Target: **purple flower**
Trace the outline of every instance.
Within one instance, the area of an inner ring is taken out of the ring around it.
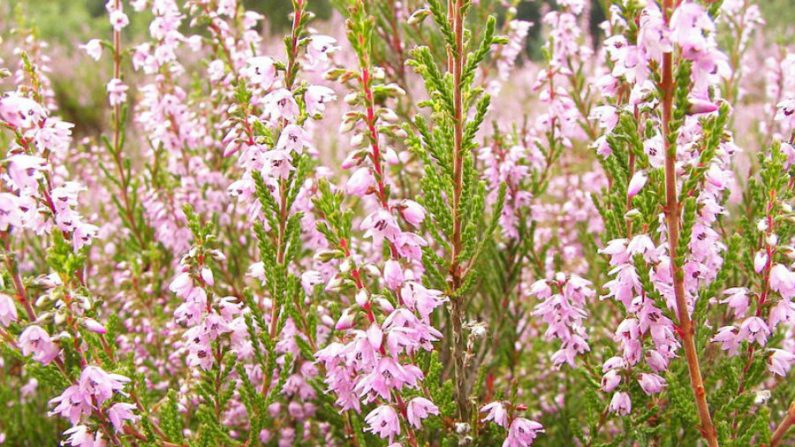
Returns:
[[[103,334],[107,333],[107,329],[103,325],[97,321],[91,318],[86,318],[83,322],[84,326],[90,331],[99,334]]]

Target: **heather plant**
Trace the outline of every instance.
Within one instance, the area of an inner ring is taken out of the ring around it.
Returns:
[[[795,389],[788,375],[795,361],[795,213],[795,53],[785,34],[770,35],[761,1],[635,0],[544,2],[538,24],[521,19],[521,0],[335,0],[331,19],[317,20],[328,4],[292,0],[283,37],[265,32],[276,21],[234,0],[108,0],[104,25],[86,43],[51,47],[19,8],[13,19],[0,21],[0,149],[0,445],[27,446],[458,446],[795,446]],[[96,87],[106,103],[87,123],[67,123],[59,115],[79,116],[56,90],[74,63],[63,56],[69,54],[103,80]],[[536,60],[526,48],[531,34],[543,36]],[[606,18],[595,35],[587,30],[596,13]],[[130,24],[148,24],[142,34]]]

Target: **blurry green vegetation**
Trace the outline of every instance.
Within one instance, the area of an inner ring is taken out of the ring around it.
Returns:
[[[785,44],[792,44],[795,39],[795,28],[792,23],[795,23],[795,0],[762,0],[758,2],[762,11],[762,14],[767,23],[766,30],[769,37],[778,43]]]
[[[5,18],[14,16],[14,11],[22,7],[26,16],[37,25],[43,38],[49,41],[67,43],[73,40],[84,40],[110,30],[105,14],[105,0],[9,0],[0,2],[0,23]],[[758,2],[768,23],[768,28],[773,38],[784,35],[790,42],[795,31],[792,26],[795,21],[795,0],[762,0]],[[245,7],[259,12],[266,16],[272,32],[279,33],[289,26],[290,1],[285,0],[243,0]],[[539,4],[544,2],[521,1],[518,7],[518,18],[533,21],[537,32],[540,19]],[[330,17],[333,9],[329,0],[309,0],[309,8],[322,20]],[[130,14],[131,26],[127,31],[128,36],[146,32],[148,18],[139,14]],[[590,32],[596,32],[596,26],[603,16],[598,6],[599,1],[594,0],[594,12]],[[554,0],[545,0],[546,3],[555,4]]]
[[[0,18],[17,16],[22,13],[36,26],[46,41],[68,43],[75,40],[82,41],[92,37],[109,35],[110,29],[105,9],[106,0],[9,0],[0,2]],[[281,32],[290,25],[289,17],[292,7],[289,0],[242,0],[246,9],[257,11],[265,15],[272,32]],[[129,36],[137,36],[147,32],[149,20],[148,14],[134,13],[126,7],[132,25],[124,31]],[[328,0],[310,0],[310,9],[321,19],[330,18],[332,10]]]

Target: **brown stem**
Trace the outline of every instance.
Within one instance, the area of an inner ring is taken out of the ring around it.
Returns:
[[[770,447],[776,447],[781,444],[783,440],[785,435],[789,429],[795,422],[795,401],[790,406],[786,416],[776,429],[772,436],[771,441]]]
[[[679,322],[679,330],[687,361],[691,385],[695,398],[701,425],[701,433],[710,447],[718,447],[717,435],[710,414],[698,358],[694,336],[695,331],[691,321],[686,300],[684,284],[684,273],[676,255],[679,242],[680,213],[681,207],[677,196],[676,163],[676,147],[670,143],[674,139],[670,133],[674,87],[673,80],[673,56],[670,51],[663,55],[662,79],[663,107],[662,116],[663,138],[665,157],[665,174],[666,206],[665,213],[668,235],[669,255]],[[664,0],[663,6],[666,22],[674,9],[673,0]]]
[[[453,184],[452,210],[453,230],[450,266],[449,270],[452,295],[452,319],[454,372],[456,391],[456,399],[458,403],[459,415],[462,420],[467,420],[468,413],[463,345],[463,332],[462,328],[465,310],[462,297],[456,296],[456,291],[461,287],[463,277],[459,257],[462,250],[462,217],[460,211],[463,186],[463,141],[464,113],[462,76],[465,59],[465,54],[463,46],[464,24],[464,0],[456,0],[448,4],[453,8],[448,12],[451,18],[455,36],[455,46],[452,50],[452,67],[454,87],[454,115]]]
[[[290,48],[288,55],[288,65],[285,76],[285,86],[288,90],[292,90],[296,76],[296,64],[298,53],[300,34],[300,28],[303,17],[304,0],[296,0],[293,17]],[[285,260],[287,246],[286,231],[289,215],[287,191],[288,185],[284,179],[279,180],[279,221],[276,245],[277,249],[276,263],[283,266],[284,272],[288,271]],[[278,337],[280,305],[276,297],[272,297],[272,301],[269,332],[269,338],[274,339]],[[266,378],[263,384],[263,395],[266,395],[270,388],[272,380],[270,374],[266,374]],[[253,142],[253,133],[249,133],[249,140]],[[248,117],[245,123],[248,127]]]

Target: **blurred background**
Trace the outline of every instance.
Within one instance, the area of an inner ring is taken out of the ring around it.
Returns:
[[[0,0],[0,17],[11,17],[22,12],[36,24],[45,40],[58,41],[83,40],[109,30],[109,25],[105,19],[104,0]],[[791,34],[795,23],[795,0],[760,0],[758,2],[768,23],[769,31]],[[269,32],[279,33],[289,26],[288,15],[292,8],[289,0],[243,0],[247,9],[255,10],[266,16],[269,23]],[[519,2],[517,18],[538,22],[541,9],[548,5],[554,6],[555,0],[527,0]],[[309,8],[321,19],[329,19],[334,13],[334,0],[309,0]],[[592,33],[597,30],[597,25],[604,17],[601,8],[602,0],[592,0]],[[138,14],[131,14],[133,25],[128,31],[133,34],[144,33],[148,20]],[[536,27],[530,32],[537,42],[539,29]]]
[[[41,40],[51,46],[45,51],[52,59],[51,69],[58,72],[56,76],[51,76],[58,104],[65,120],[76,123],[78,134],[97,134],[103,127],[105,95],[104,88],[95,88],[105,84],[110,62],[107,57],[97,64],[87,58],[78,46],[93,38],[107,38],[111,33],[105,10],[105,0],[0,0],[0,42],[12,40],[17,31],[32,32]],[[795,39],[795,0],[756,0],[767,23],[763,38],[772,43],[791,44]],[[536,25],[530,28],[524,54],[519,57],[518,65],[528,60],[541,59],[542,28],[539,24],[543,11],[556,6],[555,0],[518,0],[515,18],[532,22]],[[247,9],[258,11],[266,17],[261,32],[266,35],[274,35],[269,41],[276,42],[290,24],[289,14],[292,9],[290,0],[241,0]],[[337,0],[308,0],[309,9],[319,18],[312,25],[319,29],[332,28],[340,24]],[[133,13],[131,6],[126,6],[131,23],[123,33],[123,41],[133,44],[145,41],[148,33],[147,27],[151,19],[150,13]],[[590,42],[598,42],[599,25],[605,18],[603,9],[608,0],[591,0],[589,24]],[[501,21],[505,13],[500,0],[475,0],[479,2],[489,1]],[[0,61],[11,54],[13,46],[0,44]],[[751,1],[747,0],[725,0],[730,1]]]

